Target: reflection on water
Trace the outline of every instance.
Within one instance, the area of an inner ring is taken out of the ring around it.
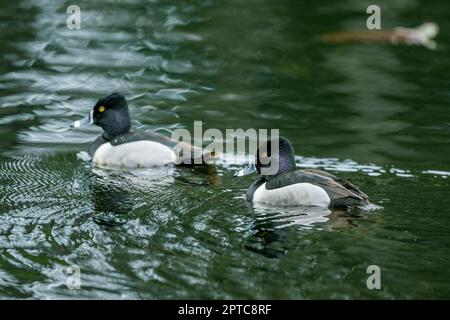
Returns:
[[[317,224],[327,222],[331,212],[328,208],[314,207],[292,207],[278,208],[260,204],[253,206],[249,203],[249,208],[254,219],[253,226],[254,233],[246,240],[245,248],[251,251],[259,253],[270,258],[276,258],[283,254],[287,253],[289,249],[283,241],[284,233],[282,229],[296,226],[301,230],[313,228]]]
[[[359,219],[365,219],[368,215],[381,212],[382,207],[371,204],[365,208],[354,208],[350,210],[331,209],[320,207],[285,207],[281,208],[263,204],[257,204],[253,205],[248,203],[249,210],[253,218],[252,229],[255,232],[247,239],[245,247],[249,250],[256,252],[270,258],[275,258],[282,254],[286,254],[290,250],[297,247],[288,248],[283,240],[285,234],[294,229],[303,230],[325,230],[334,231],[358,227],[359,223]]]
[[[374,44],[326,45],[317,40],[322,33],[364,27],[368,1],[319,2],[312,4],[301,1],[231,1],[220,3],[211,1],[177,2],[169,1],[79,2],[82,12],[82,30],[67,30],[65,23],[67,2],[21,0],[1,3],[0,134],[0,297],[5,298],[436,298],[448,297],[449,270],[448,237],[449,149],[448,77],[448,19],[446,2],[417,0],[381,1],[383,27],[412,26],[431,20],[441,26],[437,50]],[[370,196],[372,202],[382,207],[368,213],[332,211],[316,208],[248,208],[244,193],[255,177],[233,179],[233,172],[246,163],[249,157],[224,155],[214,166],[201,168],[171,167],[127,171],[91,166],[84,151],[100,132],[98,128],[68,130],[70,122],[87,114],[98,98],[111,91],[120,91],[128,98],[134,129],[155,130],[168,135],[176,128],[192,129],[194,120],[201,120],[206,128],[277,128],[295,144],[298,168],[324,168],[355,183]],[[375,292],[365,288],[366,268],[373,263],[379,265],[383,273],[382,290]],[[75,264],[81,267],[81,290],[66,289],[66,268]]]
[[[338,230],[358,227],[358,219],[365,218],[369,211],[362,210],[352,211],[334,210],[332,211],[327,208],[314,207],[280,208],[259,205],[251,209],[254,218],[252,230],[255,232],[246,240],[245,248],[251,251],[259,253],[270,258],[277,258],[282,254],[286,254],[291,250],[295,250],[298,246],[292,243],[290,248],[284,240],[290,229],[294,228],[300,230],[311,230],[315,232],[322,230]]]
[[[291,207],[276,208],[261,204],[255,204],[253,207],[253,214],[257,215],[258,225],[264,228],[269,229],[285,228],[294,225],[304,228],[309,228],[313,225],[319,223],[326,222],[330,219],[327,217],[332,212],[328,208],[318,207]],[[270,225],[266,227],[264,222],[266,222]]]

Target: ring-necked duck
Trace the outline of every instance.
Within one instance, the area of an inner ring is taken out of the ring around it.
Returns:
[[[88,125],[99,125],[103,130],[103,134],[98,137],[90,147],[88,152],[91,157],[93,162],[100,165],[129,167],[130,168],[159,166],[171,163],[181,164],[194,163],[195,157],[201,157],[204,161],[209,156],[206,152],[204,155],[202,150],[190,145],[187,148],[192,148],[189,161],[184,161],[183,156],[177,158],[179,153],[176,149],[181,147],[184,142],[174,141],[166,137],[150,131],[140,132],[131,131],[131,124],[127,102],[124,96],[119,93],[112,93],[98,100],[88,116],[81,120],[73,122],[72,127],[76,128]]]
[[[272,146],[275,141],[270,140],[260,145],[256,155],[256,163],[236,173],[235,176],[243,176],[256,171],[262,176],[249,187],[246,198],[254,203],[262,203],[274,205],[293,205],[320,206],[334,208],[344,208],[369,204],[367,195],[360,191],[358,187],[347,181],[322,170],[312,169],[296,170],[295,157],[293,146],[287,139],[280,137],[278,140],[278,155],[275,148],[272,156]],[[269,168],[275,162],[275,170],[269,174],[265,174],[264,170]]]

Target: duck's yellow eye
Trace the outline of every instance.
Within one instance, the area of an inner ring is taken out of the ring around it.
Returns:
[[[105,111],[105,107],[104,106],[100,106],[98,110],[100,112],[104,112]]]

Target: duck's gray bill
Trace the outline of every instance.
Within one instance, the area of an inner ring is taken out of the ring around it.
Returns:
[[[257,171],[255,164],[250,164],[249,166],[239,171],[234,174],[235,177],[240,177],[253,173]]]
[[[80,120],[78,120],[72,123],[71,127],[73,128],[77,128],[92,125],[93,123],[93,109],[89,114],[89,115]]]

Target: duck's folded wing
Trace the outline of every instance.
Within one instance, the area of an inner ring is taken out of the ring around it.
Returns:
[[[357,186],[346,180],[324,171],[316,169],[305,169],[304,172],[309,172],[313,174],[326,176],[332,179],[340,184],[349,190],[367,200],[370,198],[357,187]]]
[[[347,181],[339,178],[329,173],[320,170],[312,169],[307,169],[286,174],[282,174],[272,178],[267,181],[266,188],[270,190],[298,183],[310,183],[319,186],[327,193],[330,198],[332,207],[343,207],[351,205],[360,205],[368,203],[368,196],[359,190],[359,188]]]

